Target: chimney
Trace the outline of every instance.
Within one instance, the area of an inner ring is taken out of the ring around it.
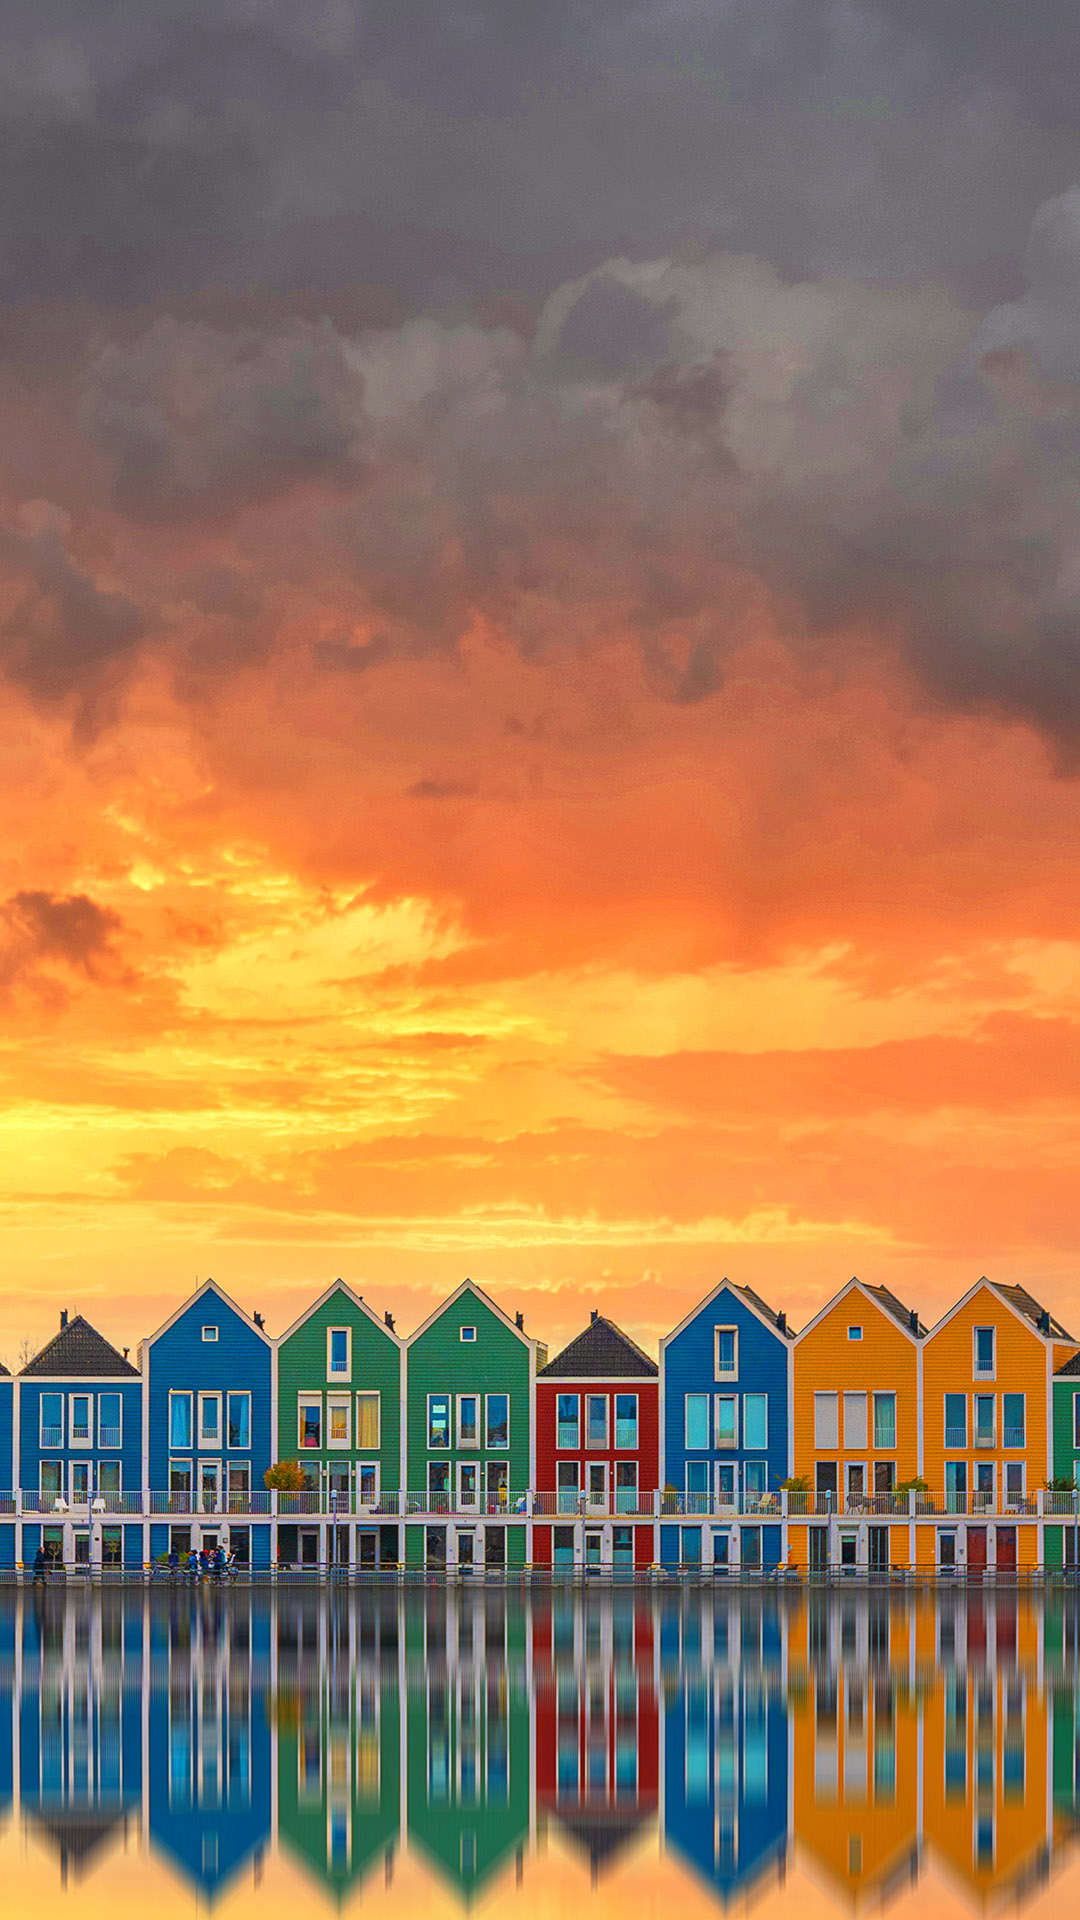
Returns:
[[[254,1323],[260,1330],[264,1330],[264,1320],[262,1314],[258,1311],[253,1311],[253,1317]]]
[[[918,1334],[919,1330],[919,1316],[917,1308],[909,1310],[909,1329],[914,1334]]]
[[[127,1361],[129,1358],[129,1347],[125,1346],[122,1351],[124,1360]]]
[[[65,1330],[68,1326],[69,1315],[67,1309],[60,1310],[60,1331]]]
[[[598,1319],[598,1310],[594,1308],[591,1311],[591,1324],[595,1325]]]
[[[777,1315],[777,1325],[779,1333],[786,1334],[787,1330],[787,1324],[786,1311],[780,1311]]]
[[[524,1328],[524,1316],[522,1311],[517,1311],[515,1315],[515,1323],[518,1330],[523,1332]]]
[[[1038,1323],[1039,1329],[1044,1335],[1049,1335],[1051,1330],[1051,1318],[1049,1310],[1041,1309],[1039,1314]]]
[[[394,1315],[387,1310],[384,1314],[385,1325],[392,1331],[394,1330]]]

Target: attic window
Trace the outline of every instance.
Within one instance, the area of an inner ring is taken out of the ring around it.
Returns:
[[[863,1329],[861,1325],[850,1325],[847,1330],[847,1337],[849,1342],[857,1342],[862,1340],[863,1336]]]
[[[203,1342],[217,1342],[218,1338],[218,1325],[204,1325],[202,1328],[202,1338]]]
[[[460,1338],[462,1342],[469,1343],[475,1343],[477,1336],[477,1330],[475,1326],[462,1326],[460,1329]]]

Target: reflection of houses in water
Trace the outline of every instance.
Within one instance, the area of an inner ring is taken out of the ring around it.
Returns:
[[[409,1839],[467,1901],[489,1885],[514,1857],[520,1872],[529,1831],[531,1699],[527,1655],[529,1614],[505,1588],[493,1586],[478,1593],[437,1585],[405,1595],[406,1670],[404,1696],[407,1736],[407,1818]]]
[[[143,1657],[142,1608],[128,1609],[115,1589],[93,1606],[85,1593],[69,1604],[60,1593],[35,1594],[33,1604],[3,1616],[4,1662],[8,1690],[13,1670],[17,1677],[18,1712],[12,1718],[10,1689],[5,1693],[3,1739],[8,1783],[15,1741],[18,1745],[17,1782],[21,1813],[59,1859],[62,1879],[86,1872],[139,1815],[143,1772],[142,1667]]]
[[[643,1834],[656,1817],[659,1785],[659,1718],[655,1669],[656,1651],[655,1618],[651,1597],[630,1592],[585,1591],[581,1596],[563,1588],[537,1600],[533,1611],[532,1647],[535,1700],[535,1786],[538,1817],[552,1817],[571,1844],[589,1860],[593,1880]]]
[[[150,1683],[148,1693],[148,1819],[151,1839],[208,1900],[216,1897],[247,1860],[258,1862],[271,1832],[271,1737],[268,1690],[269,1618],[256,1593],[191,1595],[180,1591],[170,1595],[168,1609],[151,1614]]]
[[[665,1844],[726,1904],[761,1888],[769,1876],[783,1875],[787,1851],[789,1799],[789,1750],[785,1652],[788,1609],[770,1596],[756,1606],[724,1591],[688,1605],[679,1593],[663,1609],[661,1629],[663,1702],[662,1823]]]

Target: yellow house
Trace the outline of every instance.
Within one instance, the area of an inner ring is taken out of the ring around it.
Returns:
[[[894,1513],[889,1495],[919,1474],[920,1350],[925,1331],[917,1315],[884,1287],[867,1285],[855,1278],[802,1330],[793,1344],[793,1451],[795,1476],[806,1479],[813,1498],[806,1503],[816,1519],[831,1511],[852,1524],[841,1528],[833,1550],[840,1565],[885,1567],[909,1563],[910,1530],[902,1518],[902,1502],[895,1504],[895,1525],[884,1524]],[[822,1528],[811,1523],[789,1528],[794,1563],[812,1565],[827,1550]],[[882,1524],[858,1525],[864,1515]]]
[[[854,1907],[872,1892],[880,1901],[915,1880],[918,1860],[919,1756],[919,1704],[903,1667],[887,1666],[874,1674],[853,1650],[847,1665],[817,1672],[815,1682],[803,1690],[793,1709],[793,1829],[799,1864],[815,1869]],[[854,1612],[853,1617],[865,1624],[865,1607]]]
[[[1051,1471],[1052,1383],[1054,1371],[1077,1345],[1050,1312],[1021,1287],[990,1282],[983,1277],[935,1327],[923,1342],[923,1472],[944,1525],[939,1529],[940,1563],[948,1564],[948,1519],[952,1516],[974,1516],[964,1531],[968,1570],[986,1567],[992,1550],[993,1564],[1006,1569],[1034,1562],[1037,1552],[1034,1529],[1019,1529],[1011,1520],[1031,1513]],[[1005,1516],[1004,1524],[994,1525],[997,1515]]]

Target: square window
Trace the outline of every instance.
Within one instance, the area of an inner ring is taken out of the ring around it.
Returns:
[[[203,1325],[201,1332],[203,1342],[210,1343],[217,1342],[219,1331],[217,1325]]]
[[[738,1340],[737,1329],[733,1327],[716,1327],[715,1332],[715,1374],[718,1379],[736,1377],[738,1369]]]
[[[847,1329],[847,1338],[849,1342],[860,1342],[863,1338],[863,1327],[860,1325],[849,1325]]]
[[[460,1327],[460,1340],[464,1343],[475,1343],[477,1338],[477,1330],[475,1326],[470,1325]]]

